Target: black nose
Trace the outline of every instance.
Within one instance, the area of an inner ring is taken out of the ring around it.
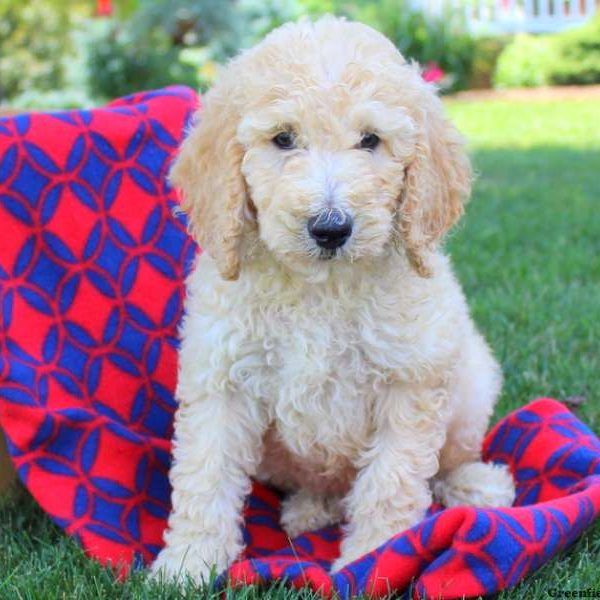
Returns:
[[[309,219],[307,226],[310,235],[320,247],[328,249],[333,249],[341,247],[348,239],[352,232],[352,218],[346,213],[337,209],[325,209],[315,216]]]

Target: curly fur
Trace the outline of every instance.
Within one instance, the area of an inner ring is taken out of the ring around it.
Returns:
[[[282,26],[254,48],[234,59],[222,72],[178,156],[170,177],[182,192],[192,231],[205,249],[187,283],[186,313],[182,330],[171,480],[173,507],[163,549],[153,566],[154,572],[175,575],[183,570],[200,581],[213,568],[224,570],[244,550],[240,528],[243,503],[253,477],[276,485],[292,494],[283,504],[282,522],[290,535],[346,517],[345,533],[335,570],[421,520],[432,499],[432,492],[451,503],[510,504],[514,493],[512,480],[505,470],[479,464],[480,445],[502,381],[499,368],[471,319],[465,299],[439,242],[462,213],[472,175],[460,136],[446,118],[433,89],[382,35],[360,24],[327,18]],[[344,209],[355,219],[352,237],[336,255],[325,261],[305,228],[309,217],[327,207]],[[297,149],[283,151],[272,143],[273,136],[285,129],[295,130]],[[373,152],[356,147],[364,131],[375,131],[383,141]]]

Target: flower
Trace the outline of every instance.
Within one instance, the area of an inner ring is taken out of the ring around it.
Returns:
[[[423,79],[428,82],[438,82],[444,78],[446,74],[439,65],[433,62],[429,62],[426,66],[422,74]]]
[[[113,11],[112,0],[97,0],[96,5],[96,16],[111,16]]]

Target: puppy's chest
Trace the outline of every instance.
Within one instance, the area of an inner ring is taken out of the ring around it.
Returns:
[[[370,359],[365,351],[365,341],[361,335],[357,322],[348,315],[332,315],[329,319],[320,314],[312,318],[290,320],[283,318],[271,325],[267,339],[265,358],[268,365],[267,374],[268,383],[265,397],[274,428],[280,441],[294,454],[316,462],[326,469],[336,470],[336,462],[342,459],[354,459],[367,442],[372,430],[371,412],[377,389],[384,378],[384,370]]]

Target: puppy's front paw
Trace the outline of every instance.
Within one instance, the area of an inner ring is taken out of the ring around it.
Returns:
[[[233,545],[219,544],[213,539],[209,539],[186,544],[167,545],[159,554],[151,567],[151,576],[158,579],[174,581],[181,583],[188,577],[197,583],[208,583],[212,576],[218,575],[227,568],[241,553],[243,548],[237,544]]]
[[[189,548],[181,549],[168,548],[161,551],[152,565],[151,564],[150,574],[152,578],[162,581],[167,581],[173,583],[184,583],[187,578],[191,578],[194,582],[199,584],[209,582],[211,575],[211,570],[217,571],[218,567],[215,562],[212,568],[213,560],[202,561],[198,559],[195,552],[191,552]]]
[[[371,541],[362,541],[355,542],[351,539],[349,539],[349,543],[342,543],[341,554],[339,558],[333,562],[330,568],[330,572],[334,573],[345,567],[349,564],[359,559],[380,546],[390,539],[395,534],[390,534],[389,536],[385,535],[377,538],[372,538]]]
[[[475,462],[461,465],[441,478],[434,481],[433,486],[434,497],[447,507],[451,507],[465,505],[483,507],[510,507],[515,500],[515,485],[514,480],[508,468],[504,465],[489,463]]]
[[[335,573],[345,567],[349,564],[353,562],[365,554],[366,553],[347,553],[343,554],[337,559],[333,562],[330,568],[330,573]]]
[[[342,541],[341,554],[339,558],[332,563],[330,572],[334,573],[339,570],[380,546],[390,538],[393,534],[388,536],[384,535],[378,536],[374,535],[366,536],[362,536],[362,540],[357,536],[351,535]]]
[[[410,510],[399,517],[389,518],[389,514],[382,514],[358,525],[349,524],[346,528],[348,533],[343,539],[341,545],[341,555],[331,566],[331,572],[335,572],[374,550],[396,535],[401,533],[415,525],[423,518],[425,511]]]

